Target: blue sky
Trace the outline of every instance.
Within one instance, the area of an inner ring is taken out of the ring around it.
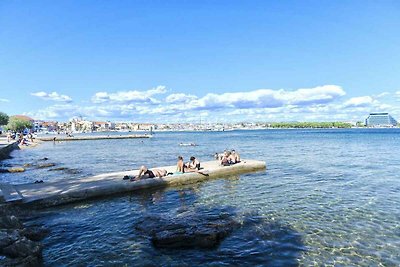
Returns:
[[[38,119],[65,121],[75,116],[82,116],[88,119],[103,120],[153,122],[195,122],[199,120],[213,122],[244,121],[362,121],[370,112],[385,111],[400,119],[400,1],[5,1],[0,1],[0,110],[9,114],[26,114]]]

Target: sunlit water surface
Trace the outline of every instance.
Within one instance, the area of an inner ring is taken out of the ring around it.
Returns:
[[[214,152],[234,148],[241,153],[242,158],[260,159],[267,162],[267,171],[206,181],[190,186],[167,188],[94,200],[37,211],[27,224],[43,224],[52,231],[44,241],[44,263],[49,266],[76,265],[102,266],[139,265],[187,266],[200,265],[227,266],[231,265],[266,266],[320,265],[367,266],[399,266],[400,262],[400,135],[399,129],[345,130],[283,130],[175,133],[157,133],[150,139],[107,140],[47,143],[32,149],[12,152],[14,158],[0,163],[6,166],[18,166],[28,163],[36,163],[45,156],[58,167],[67,167],[74,172],[29,168],[23,173],[1,174],[0,182],[25,183],[39,179],[47,181],[80,177],[107,172],[135,169],[144,164],[150,167],[174,164],[178,155],[182,155],[186,160],[193,154],[203,161],[211,160]],[[147,237],[135,230],[135,223],[146,215],[157,214],[176,216],[183,212],[194,210],[198,212],[219,213],[221,209],[230,210],[237,220],[247,222],[222,242],[218,248],[207,250],[179,250],[155,249]],[[178,146],[182,143],[198,143],[198,147]]]

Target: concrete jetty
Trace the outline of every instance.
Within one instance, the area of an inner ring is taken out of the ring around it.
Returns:
[[[12,151],[16,149],[19,149],[17,141],[8,142],[6,138],[0,138],[0,160],[7,159]]]
[[[83,135],[70,137],[66,136],[55,136],[37,137],[38,140],[43,141],[54,141],[54,137],[56,141],[70,141],[91,140],[112,139],[123,139],[144,138],[151,138],[152,136],[153,135],[143,134],[136,134],[134,135],[86,135],[88,136]]]
[[[189,173],[170,175],[165,177],[144,179],[138,181],[122,180],[125,175],[133,176],[138,174],[138,170],[126,171],[102,174],[90,177],[77,179],[66,179],[50,182],[14,185],[0,185],[1,195],[5,202],[13,202],[33,205],[37,207],[43,207],[52,206],[114,194],[172,185],[178,185],[194,183],[207,179],[239,174],[265,170],[267,165],[264,161],[248,160],[242,160],[241,162],[230,166],[220,166],[218,161],[210,161],[202,163],[201,173]],[[174,172],[177,166],[156,167],[159,169],[165,169],[169,172]]]

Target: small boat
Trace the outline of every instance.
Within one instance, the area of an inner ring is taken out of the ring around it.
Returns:
[[[181,143],[178,145],[183,146],[198,146],[194,143]]]

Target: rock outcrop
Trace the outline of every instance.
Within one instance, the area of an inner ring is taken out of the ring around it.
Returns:
[[[236,221],[231,214],[222,212],[218,214],[208,214],[193,212],[187,212],[174,217],[160,216],[156,215],[143,217],[145,218],[136,224],[135,228],[149,236],[152,243],[156,248],[197,248],[210,249],[218,246],[222,240],[230,234],[234,230],[240,227],[240,223]],[[201,216],[197,214],[202,214]]]
[[[39,241],[46,237],[49,232],[47,229],[38,226],[34,227],[25,227],[16,216],[3,213],[0,213],[0,266],[42,266],[42,245]]]

